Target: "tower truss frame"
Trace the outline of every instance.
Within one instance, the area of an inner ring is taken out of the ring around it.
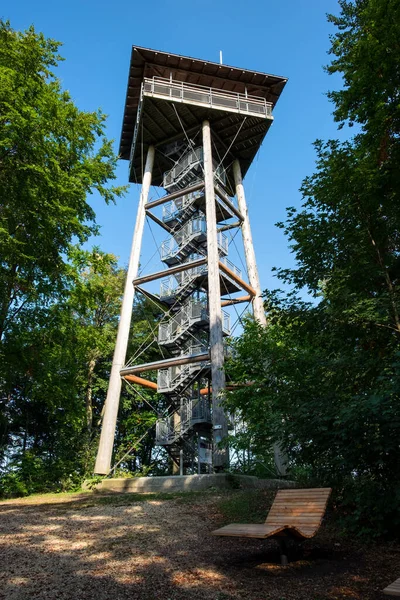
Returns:
[[[183,474],[186,465],[197,463],[197,473],[204,468],[215,471],[223,470],[229,463],[229,451],[225,441],[230,422],[222,407],[226,385],[224,366],[224,339],[229,333],[229,319],[224,307],[250,301],[256,319],[265,327],[266,322],[243,183],[243,179],[273,120],[272,111],[286,82],[285,78],[133,46],[120,147],[121,158],[129,160],[129,180],[142,185],[111,372],[95,469],[99,475],[110,472],[122,379],[166,395],[173,409],[171,413],[157,421],[156,444],[166,448],[172,459],[175,473]],[[147,294],[166,307],[166,316],[159,325],[158,341],[170,356],[165,360],[130,366],[125,365],[133,302],[136,291]],[[138,277],[139,263],[146,215],[170,235],[161,246],[161,259],[166,269]],[[228,258],[228,241],[225,231],[241,228],[248,280]],[[163,187],[166,193],[158,200],[151,200],[149,194],[151,185]],[[162,284],[156,297],[142,287],[158,279]],[[157,384],[141,376],[144,372],[157,370]],[[161,217],[154,213],[159,207],[162,211]]]

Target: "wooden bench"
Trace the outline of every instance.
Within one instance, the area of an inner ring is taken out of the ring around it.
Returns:
[[[400,578],[399,578],[383,590],[383,594],[395,597],[400,597]]]
[[[212,535],[235,537],[246,537],[263,539],[271,537],[276,538],[279,544],[281,553],[281,561],[283,565],[287,565],[287,553],[285,539],[289,538],[300,540],[311,538],[315,535],[319,528],[325,513],[328,500],[331,493],[331,488],[317,488],[313,489],[284,489],[277,492],[275,499],[264,524],[238,524],[234,523],[213,531]]]

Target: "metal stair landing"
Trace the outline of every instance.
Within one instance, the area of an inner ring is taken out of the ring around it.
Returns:
[[[201,397],[183,401],[179,410],[162,419],[158,420],[156,426],[156,445],[163,446],[171,446],[177,443],[197,425],[210,427],[212,422],[210,409],[208,399]]]

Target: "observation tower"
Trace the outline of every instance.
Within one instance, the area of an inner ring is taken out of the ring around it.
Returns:
[[[229,315],[225,308],[238,303],[251,303],[255,319],[265,326],[266,322],[243,184],[243,180],[273,121],[272,111],[287,81],[282,77],[134,46],[132,50],[120,146],[121,158],[129,161],[129,181],[142,185],[113,360],[95,469],[97,474],[108,474],[110,470],[122,379],[166,395],[171,410],[156,423],[156,445],[165,447],[171,457],[174,474],[216,472],[228,467],[229,451],[223,441],[228,433],[229,421],[221,406],[226,388],[224,365],[224,338],[230,334]],[[140,293],[157,302],[164,314],[158,328],[158,343],[166,357],[152,363],[125,365],[133,302],[135,293]],[[167,239],[162,243],[160,257],[163,266],[157,271],[139,276],[139,262],[146,217],[166,231]],[[236,229],[241,230],[247,274],[243,273],[229,258],[229,235]],[[151,199],[149,195],[151,185],[162,189],[160,198]],[[159,293],[150,292],[146,286],[159,282]],[[147,378],[149,372],[157,373],[157,382]]]

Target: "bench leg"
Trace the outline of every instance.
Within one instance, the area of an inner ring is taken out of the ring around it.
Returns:
[[[285,539],[281,537],[278,537],[277,540],[279,545],[281,558],[281,564],[284,566],[288,565],[287,550],[287,545]]]

